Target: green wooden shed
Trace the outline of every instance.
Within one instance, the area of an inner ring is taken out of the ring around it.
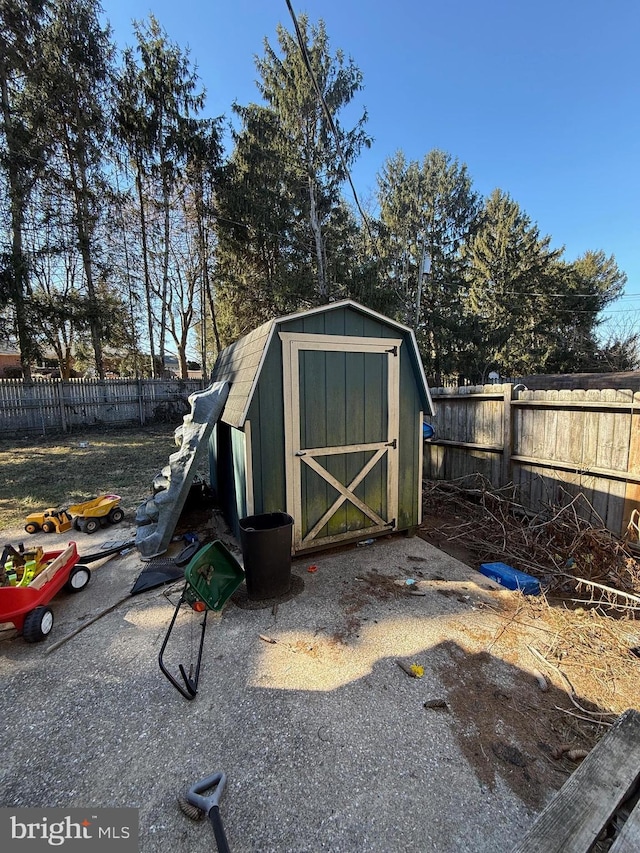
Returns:
[[[211,480],[227,520],[237,536],[242,516],[285,510],[294,518],[293,552],[300,553],[394,531],[406,530],[420,523],[422,506],[423,416],[432,414],[432,404],[413,330],[348,299],[267,322],[221,352],[214,367],[213,381],[229,381],[230,393],[210,441]]]

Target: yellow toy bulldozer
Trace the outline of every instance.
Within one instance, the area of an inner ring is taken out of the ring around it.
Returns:
[[[41,512],[34,512],[27,516],[26,520],[25,529],[27,533],[33,534],[41,530],[46,533],[56,532],[61,533],[65,532],[71,529],[73,525],[73,519],[69,512],[66,508],[49,508]]]
[[[25,531],[31,534],[41,531],[47,533],[56,532],[61,534],[73,528],[89,534],[95,533],[104,524],[116,524],[122,521],[125,513],[119,505],[121,498],[117,495],[110,494],[101,496],[82,503],[63,508],[49,508],[40,512],[31,513],[25,520]]]

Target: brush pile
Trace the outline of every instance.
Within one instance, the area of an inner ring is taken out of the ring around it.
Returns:
[[[640,564],[628,544],[607,530],[591,504],[581,492],[573,496],[564,491],[562,506],[544,506],[535,514],[517,502],[512,485],[496,490],[481,474],[455,481],[425,481],[423,485],[424,516],[443,518],[429,529],[441,542],[462,545],[476,556],[479,563],[501,561],[540,579],[548,593],[587,605],[598,605],[634,616],[640,615]]]

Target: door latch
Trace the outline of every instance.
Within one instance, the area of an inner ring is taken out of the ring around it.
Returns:
[[[390,447],[393,449],[397,449],[397,439],[393,439],[393,440],[385,445],[385,446]]]

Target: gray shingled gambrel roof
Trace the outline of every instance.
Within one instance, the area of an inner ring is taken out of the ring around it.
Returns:
[[[220,420],[237,428],[243,425],[254,388],[259,374],[263,356],[266,352],[272,329],[279,321],[272,320],[265,323],[220,352],[215,364],[212,375],[212,382],[225,381],[230,383],[230,391]]]
[[[423,393],[431,411],[424,414],[433,413],[432,402],[413,330],[352,300],[344,300],[274,319],[266,322],[221,351],[216,361],[212,374],[212,382],[225,381],[229,382],[231,387],[224,410],[220,419],[231,426],[239,428],[244,425],[253,394],[268,347],[276,328],[281,324],[296,318],[339,308],[349,307],[382,321],[410,335],[413,350],[412,357],[420,377]]]

